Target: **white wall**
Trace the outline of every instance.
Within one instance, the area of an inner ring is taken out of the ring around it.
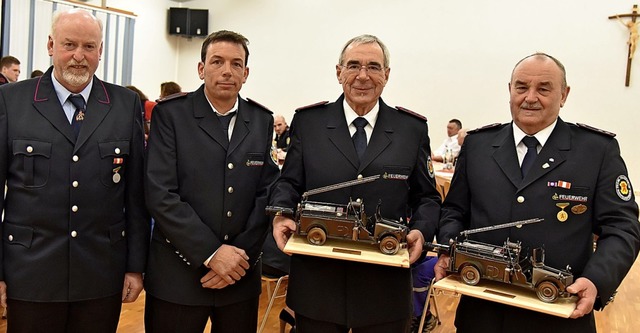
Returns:
[[[210,32],[221,29],[235,30],[250,39],[249,78],[241,94],[256,100],[291,119],[295,108],[323,100],[335,100],[341,91],[336,79],[334,69],[342,44],[352,36],[367,33],[379,36],[391,50],[391,78],[382,96],[388,104],[403,106],[429,117],[433,146],[437,146],[445,137],[445,126],[450,118],[459,118],[467,129],[495,122],[510,121],[507,85],[513,65],[521,58],[536,51],[546,52],[560,59],[566,66],[571,92],[561,115],[565,121],[587,123],[616,133],[633,179],[640,185],[640,155],[636,146],[638,135],[635,130],[640,124],[640,113],[636,112],[640,86],[640,49],[632,69],[631,87],[624,87],[628,32],[622,25],[607,16],[630,12],[634,1],[590,1],[588,5],[582,0],[450,0],[446,1],[426,0],[196,0],[181,2],[162,0],[110,0],[107,5],[133,11],[138,14],[133,82],[152,97],[158,94],[160,81],[175,80],[186,90],[196,89],[201,83],[196,71],[202,39],[186,39],[167,35],[166,11],[169,6],[210,10]]]

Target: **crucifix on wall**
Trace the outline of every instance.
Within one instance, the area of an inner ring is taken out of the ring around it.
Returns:
[[[640,22],[636,22],[637,18],[640,17],[640,13],[638,11],[638,5],[633,5],[632,12],[627,14],[621,14],[610,16],[609,15],[609,19],[616,19],[628,29],[629,33],[629,37],[627,42],[628,46],[628,52],[626,72],[625,82],[625,86],[629,87],[630,79],[630,74],[632,61],[637,45],[639,37],[638,26]],[[631,18],[627,21],[625,21],[621,18]]]

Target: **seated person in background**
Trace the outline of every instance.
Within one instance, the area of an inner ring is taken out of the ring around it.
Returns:
[[[422,315],[428,294],[428,288],[427,290],[418,292],[414,290],[413,297],[413,309],[410,333],[424,333],[431,332],[436,326],[438,321],[436,316],[434,315],[427,309],[426,316],[422,332],[418,332],[419,327]],[[437,256],[426,256],[422,261],[412,266],[412,273],[413,289],[417,288],[430,287],[431,282],[435,276],[434,267],[438,259]]]
[[[290,142],[289,133],[289,128],[283,115],[275,115],[274,118],[274,130],[275,134],[274,141],[274,146],[276,147],[278,164],[282,166],[286,157],[286,152],[288,148]]]
[[[462,147],[464,140],[467,134],[467,129],[460,129],[457,135],[457,138],[458,144],[461,148]],[[454,168],[457,163],[458,155],[458,154],[456,154],[454,158],[453,164]]]
[[[33,70],[30,76],[30,78],[34,78],[42,76],[44,74],[43,71],[36,69],[37,70]]]
[[[270,227],[263,246],[262,263],[262,275],[271,278],[278,278],[289,274],[290,262],[290,256],[279,250],[273,237],[272,231],[272,227]],[[281,326],[281,331],[283,331],[284,323],[285,322],[292,326],[290,333],[295,333],[295,323],[294,312],[286,305],[281,311],[279,315]]]
[[[451,119],[447,126],[447,138],[443,142],[437,149],[433,151],[432,156],[432,160],[439,162],[444,162],[444,156],[449,148],[451,149],[452,157],[456,157],[460,150],[460,146],[458,143],[458,134],[462,126],[461,121],[457,119]]]
[[[160,99],[164,98],[171,95],[182,92],[181,86],[176,83],[172,81],[168,81],[170,82],[165,82],[161,83],[160,90]]]
[[[153,109],[157,103],[149,100],[147,96],[140,90],[136,86],[128,85],[127,88],[135,92],[139,95],[143,107],[144,113],[143,112],[144,119],[144,123],[145,139],[148,137],[150,125],[151,116]]]

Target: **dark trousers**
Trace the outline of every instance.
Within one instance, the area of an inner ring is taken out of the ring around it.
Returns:
[[[216,307],[212,306],[195,306],[185,305],[168,302],[146,294],[145,313],[145,330],[149,333],[202,333],[206,327],[207,319],[211,319],[212,324],[211,329],[211,333],[256,333],[257,327],[259,296],[249,300],[225,306]]]
[[[32,302],[7,299],[7,333],[83,333],[87,332],[98,333],[112,333],[116,332],[119,320],[121,308],[121,293],[109,297],[91,300],[72,302]]]
[[[350,328],[344,325],[340,325],[335,323],[320,321],[316,320],[296,314],[296,333],[348,333]],[[386,323],[371,325],[372,326],[355,327],[351,328],[352,333],[401,333],[408,332],[409,319]]]

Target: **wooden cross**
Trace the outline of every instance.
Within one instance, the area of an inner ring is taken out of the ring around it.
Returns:
[[[609,19],[616,19],[620,22],[629,30],[628,49],[627,65],[626,69],[625,86],[629,87],[630,80],[630,76],[632,60],[635,52],[639,37],[638,28],[636,20],[640,15],[638,11],[638,5],[633,5],[632,12],[627,14],[621,14],[617,15],[609,16]],[[626,22],[621,19],[623,17],[628,17],[632,19]]]

